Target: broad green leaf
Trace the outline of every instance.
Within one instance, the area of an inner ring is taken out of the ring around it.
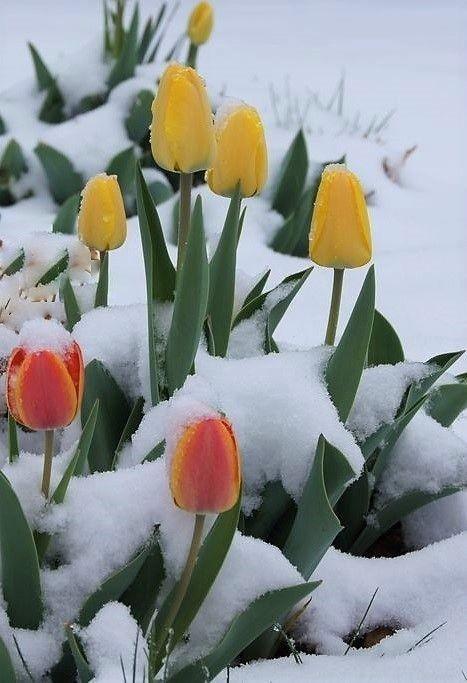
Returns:
[[[369,510],[373,489],[373,482],[365,465],[363,471],[358,479],[349,486],[344,492],[341,498],[336,505],[336,513],[341,522],[343,528],[336,538],[334,544],[339,549],[347,552],[357,536],[358,536],[364,525],[366,516]]]
[[[141,90],[138,94],[131,108],[128,116],[125,121],[128,137],[135,143],[140,144],[146,139],[149,134],[149,128],[151,121],[151,107],[154,95],[150,90]]]
[[[69,256],[68,251],[65,251],[64,255],[46,271],[36,283],[36,286],[41,285],[47,285],[55,280],[67,269],[69,261]]]
[[[454,421],[467,407],[467,385],[462,382],[457,384],[448,384],[436,387],[430,396],[427,405],[427,412],[438,422],[445,427],[449,427]]]
[[[369,367],[386,364],[394,365],[405,360],[402,346],[398,336],[394,329],[384,316],[375,309],[373,324],[368,351],[367,364]]]
[[[72,286],[69,278],[67,274],[61,276],[59,292],[60,298],[64,305],[67,321],[66,328],[71,332],[74,327],[81,319],[81,312]]]
[[[21,147],[15,139],[11,139],[7,144],[0,159],[0,181],[2,185],[7,183],[12,178],[18,180],[28,169],[24,155]]]
[[[19,450],[17,428],[16,422],[11,413],[8,413],[8,442],[9,462],[12,463],[18,459],[19,455]]]
[[[12,275],[21,270],[24,265],[25,257],[25,253],[23,248],[21,248],[19,255],[4,269],[0,277]]]
[[[163,580],[165,576],[164,559],[158,542],[154,541],[150,545],[148,553],[136,576],[132,582],[121,596],[119,601],[129,607],[133,616],[139,625],[144,635],[147,631],[156,607],[156,603]]]
[[[272,269],[268,269],[259,279],[256,283],[252,288],[246,297],[242,305],[242,309],[248,305],[252,301],[262,294],[265,285],[268,279]]]
[[[28,45],[33,62],[36,76],[36,80],[39,91],[45,90],[54,84],[55,80],[50,71],[42,59],[38,51],[33,44],[29,42]]]
[[[38,115],[38,119],[46,123],[55,124],[63,122],[66,118],[64,110],[65,102],[64,98],[55,80],[49,87]]]
[[[3,118],[0,114],[0,135],[2,135],[6,133],[7,132],[7,128]]]
[[[360,555],[366,552],[371,545],[395,524],[409,514],[429,503],[462,490],[465,485],[447,486],[435,493],[420,491],[412,491],[404,494],[398,498],[387,503],[382,509],[372,511],[371,516],[371,526],[368,521],[363,530],[350,548],[350,552],[355,555]]]
[[[420,399],[450,367],[463,355],[464,351],[446,353],[429,359],[425,364],[432,368],[432,372],[422,378],[419,382],[412,385],[409,390],[406,401],[405,410],[409,409],[420,400]]]
[[[221,568],[232,542],[233,537],[237,528],[241,504],[241,494],[236,505],[231,509],[219,515],[203,543],[200,550],[187,591],[172,626],[172,632],[170,642],[170,652],[187,631],[209,592]],[[160,666],[165,655],[165,640],[164,627],[166,618],[177,590],[178,584],[176,584],[159,609],[152,628],[156,638],[155,652],[159,655],[152,662],[156,671]]]
[[[14,666],[13,666],[9,652],[2,638],[0,638],[0,671],[1,679],[2,683],[17,683],[17,678],[15,672]]]
[[[106,169],[107,175],[116,175],[120,189],[125,200],[125,206],[128,213],[134,200],[135,189],[134,185],[135,181],[136,159],[134,149],[132,146],[123,150],[113,157]]]
[[[0,546],[3,596],[7,604],[7,612],[11,627],[37,630],[42,620],[43,608],[38,559],[32,533],[15,492],[4,474],[0,471]]]
[[[146,22],[141,38],[139,42],[137,54],[137,63],[140,64],[142,63],[147,52],[151,41],[154,36],[156,30],[153,25],[152,18],[153,17],[149,17]]]
[[[258,598],[236,617],[218,644],[210,654],[194,663],[187,666],[168,679],[172,683],[204,683],[212,680],[225,668],[254,640],[277,621],[283,614],[290,611],[298,602],[306,597],[318,586],[320,582],[310,582],[268,592]]]
[[[95,295],[94,308],[102,307],[106,307],[108,304],[109,271],[109,252],[107,251],[103,253],[103,259],[101,254],[101,258],[98,281]]]
[[[209,316],[215,347],[216,355],[222,357],[226,356],[232,322],[232,318],[234,302],[237,240],[241,198],[239,187],[231,200],[220,239],[209,266],[209,298],[207,312]]]
[[[300,572],[305,579],[309,578],[330,546],[342,527],[333,510],[328,493],[328,482],[325,475],[325,469],[336,499],[341,495],[346,483],[354,476],[354,472],[341,452],[327,442],[321,434],[318,442],[314,460],[299,503],[294,523],[283,550],[284,554],[289,560]],[[325,457],[328,463],[325,468]]]
[[[287,217],[294,211],[302,194],[303,188],[308,170],[308,156],[305,139],[301,128],[292,142],[290,147],[283,161],[272,204],[272,208]]]
[[[67,199],[60,208],[53,224],[53,233],[74,234],[75,232],[77,219],[80,202],[80,194],[76,193]]]
[[[262,492],[262,502],[258,509],[254,511],[252,515],[244,519],[245,529],[247,535],[269,541],[270,535],[278,522],[293,503],[293,498],[284,490],[281,481],[268,481]]]
[[[365,363],[371,334],[374,313],[375,285],[374,267],[372,265],[368,272],[357,300],[346,327],[339,342],[327,364],[325,375],[328,392],[342,422],[346,421],[353,404]]]
[[[292,214],[288,216],[283,224],[276,234],[271,244],[272,249],[281,253],[306,257],[308,250],[308,237],[315,196],[315,190],[313,186],[305,192],[299,200]],[[306,245],[304,249],[304,242]]]
[[[111,470],[114,459],[114,455],[122,433],[128,420],[131,410],[128,400],[122,390],[106,367],[99,361],[94,359],[86,366],[85,374],[84,392],[81,413],[82,426],[85,425],[97,399],[99,399],[99,408],[96,425],[89,449],[88,456],[89,467],[91,472]]]
[[[34,150],[47,176],[48,181],[51,193],[56,201],[60,205],[73,195],[80,192],[84,185],[82,176],[76,172],[70,160],[63,154],[54,148],[44,143],[39,143]]]
[[[294,298],[305,282],[313,269],[313,266],[304,271],[287,277],[280,286],[285,285],[283,293],[269,310],[268,312],[265,339],[265,352],[278,351],[272,336],[277,327]],[[266,305],[268,303],[266,298]],[[293,282],[294,284],[290,287]]]
[[[143,459],[142,462],[152,462],[156,460],[163,455],[166,445],[165,439],[156,445]]]
[[[94,675],[87,661],[77,637],[75,633],[74,633],[70,624],[66,624],[65,629],[69,646],[74,659],[80,682],[81,683],[87,683],[94,679]]]
[[[115,454],[112,469],[115,469],[118,462],[118,456],[125,444],[129,441],[131,437],[137,430],[143,418],[144,398],[140,396],[134,403],[126,424],[122,433],[115,451]]]
[[[107,84],[110,90],[123,81],[133,77],[138,60],[138,40],[139,8],[136,3],[129,29],[125,35],[121,52],[110,73],[107,80]]]
[[[195,204],[185,258],[178,279],[175,297],[173,315],[166,348],[166,369],[169,392],[171,396],[174,391],[182,386],[191,371],[200,340],[207,307],[209,288],[209,267],[207,259],[202,217],[201,199],[198,197]]]
[[[108,98],[108,91],[102,92],[96,92],[86,95],[82,97],[76,109],[73,110],[73,115],[75,115],[89,112],[105,104]]]
[[[173,196],[173,191],[172,187],[168,184],[158,181],[154,181],[149,183],[148,188],[150,194],[152,198],[155,205],[156,206],[164,202]]]

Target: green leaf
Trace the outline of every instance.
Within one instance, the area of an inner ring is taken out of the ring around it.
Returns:
[[[154,540],[149,547],[148,553],[142,565],[133,581],[121,596],[120,601],[129,607],[133,616],[139,625],[144,635],[147,631],[156,607],[156,603],[163,580],[165,576],[164,561],[159,543]]]
[[[60,274],[64,272],[67,269],[69,261],[69,256],[68,251],[65,251],[65,254],[44,273],[41,277],[36,283],[36,286],[41,285],[46,285],[52,282],[58,278]]]
[[[136,158],[133,146],[123,150],[113,157],[106,169],[107,175],[116,175],[123,196],[125,200],[125,206],[128,212],[134,200],[135,189],[134,184],[135,180]]]
[[[1,679],[2,683],[17,683],[17,679],[13,665],[11,659],[9,652],[2,638],[0,638],[0,669]]]
[[[375,310],[372,330],[369,345],[367,363],[369,367],[386,364],[394,365],[400,362],[404,361],[404,353],[401,343],[397,334],[391,325],[383,315],[379,311]]]
[[[118,456],[125,444],[129,441],[131,437],[137,430],[143,418],[144,414],[143,410],[144,406],[144,397],[139,397],[134,403],[126,424],[122,433],[115,451],[115,454],[112,469],[115,469],[118,462]]]
[[[305,139],[302,130],[300,129],[292,142],[290,147],[283,161],[272,204],[272,208],[287,217],[294,211],[302,194],[303,189],[308,170],[308,156]]]
[[[65,624],[65,630],[69,646],[74,659],[80,682],[83,683],[88,683],[95,677],[86,659],[77,637],[73,631],[71,625]]]
[[[60,208],[53,224],[53,233],[73,234],[75,233],[76,223],[80,202],[80,193],[76,193],[67,199]]]
[[[248,294],[245,299],[242,305],[242,309],[248,305],[252,301],[262,294],[265,285],[268,279],[272,269],[268,269],[260,278],[253,287]]]
[[[188,241],[186,255],[180,272],[176,290],[173,315],[166,348],[166,368],[169,392],[171,396],[174,391],[182,386],[191,371],[201,336],[207,306],[209,289],[209,268],[207,258],[202,216],[201,200],[198,196],[195,204]]]
[[[142,463],[148,462],[152,462],[156,460],[163,455],[165,450],[166,444],[165,440],[160,442],[143,458]]]
[[[155,205],[157,206],[162,203],[166,201],[173,196],[173,192],[172,187],[168,184],[158,181],[149,182],[148,189]]]
[[[18,459],[19,455],[19,447],[18,442],[17,427],[16,422],[12,415],[8,411],[8,440],[9,462],[12,463]]]
[[[268,592],[258,598],[236,617],[218,644],[210,654],[194,663],[187,666],[173,676],[169,678],[170,683],[205,683],[206,680],[211,681],[225,668],[256,638],[279,619],[284,613],[288,612],[301,600],[306,597],[318,586],[320,582],[310,582]]]
[[[282,285],[286,285],[284,294],[277,298],[276,303],[270,308],[268,313],[265,337],[265,352],[268,353],[278,350],[272,336],[277,327],[294,298],[305,282],[313,269],[313,266],[302,272],[286,277],[279,287]],[[292,287],[287,286],[292,283],[294,283]]]
[[[262,502],[258,509],[253,512],[253,514],[245,518],[244,522],[247,535],[269,541],[271,533],[279,521],[293,504],[293,500],[289,494],[285,491],[281,481],[268,481],[262,492]]]
[[[275,251],[286,254],[301,256],[306,256],[308,251],[308,237],[315,196],[315,192],[314,188],[309,188],[302,196],[299,200],[293,212],[288,216],[283,224],[276,234],[271,244],[271,246]],[[305,250],[303,250],[303,243],[306,242]]]
[[[24,155],[21,147],[15,139],[10,139],[3,151],[0,161],[0,184],[7,185],[11,178],[18,180],[28,169]]]
[[[54,148],[44,143],[40,143],[35,147],[34,151],[43,167],[47,177],[51,193],[58,204],[62,204],[71,196],[80,192],[84,184],[82,176],[76,172],[70,160],[63,154]]]
[[[0,135],[2,135],[6,133],[7,132],[7,128],[3,118],[0,114]]]
[[[207,312],[209,316],[217,356],[225,357],[227,350],[231,328],[234,302],[236,265],[237,240],[241,198],[239,187],[231,200],[220,239],[209,266],[209,298]]]
[[[237,527],[241,505],[241,493],[236,504],[232,509],[219,515],[203,543],[200,550],[187,591],[172,626],[172,631],[169,650],[173,649],[187,631],[209,592],[222,566],[231,544]],[[158,670],[166,653],[165,641],[160,639],[160,634],[164,635],[164,625],[178,587],[178,582],[173,588],[161,606],[155,618],[152,630],[159,639],[156,649],[158,656],[154,664],[154,670]]]
[[[139,6],[136,4],[129,29],[125,35],[123,45],[120,54],[111,71],[107,80],[107,84],[110,90],[111,90],[123,81],[134,76],[136,66],[138,62],[138,36],[139,14]]]
[[[427,412],[438,422],[445,427],[449,427],[455,420],[467,407],[467,385],[462,382],[457,384],[448,384],[437,387],[431,394],[427,406]]]
[[[131,108],[128,116],[125,121],[125,125],[127,130],[128,136],[133,142],[139,144],[149,135],[149,128],[151,121],[151,107],[154,96],[150,90],[141,90],[138,94]]]
[[[4,474],[0,471],[0,542],[3,596],[7,604],[7,612],[10,623],[14,628],[37,629],[42,621],[43,607],[40,582],[39,563],[32,533],[15,492]]]
[[[39,53],[35,47],[30,41],[28,45],[33,62],[36,76],[36,80],[39,91],[45,90],[54,84],[55,80],[50,71],[42,59]]]
[[[105,104],[108,98],[108,91],[102,92],[96,92],[86,95],[82,97],[77,107],[73,111],[73,115],[75,115],[89,112]]]
[[[111,470],[114,458],[114,454],[119,442],[122,433],[128,420],[131,410],[126,397],[122,390],[106,367],[99,361],[94,359],[86,366],[85,374],[84,392],[81,413],[82,426],[85,425],[97,399],[99,399],[99,409],[97,421],[88,454],[89,467],[91,472]]]
[[[329,394],[336,408],[342,422],[346,421],[353,404],[365,363],[371,334],[374,313],[375,285],[374,267],[370,266],[363,285],[345,330],[326,367],[325,377]]]
[[[72,286],[68,275],[66,274],[61,276],[59,292],[60,298],[64,305],[67,321],[66,328],[71,332],[74,327],[81,319],[81,312]]]
[[[337,515],[341,522],[344,528],[335,539],[334,545],[341,550],[347,552],[355,539],[363,528],[366,515],[368,514],[373,488],[368,470],[365,465],[363,471],[358,479],[349,486],[344,492],[336,507]]]
[[[429,359],[425,364],[432,367],[432,372],[425,376],[418,382],[413,384],[410,388],[407,397],[405,408],[407,410],[417,403],[420,399],[450,367],[463,355],[464,351],[446,353]]]
[[[340,451],[327,442],[322,434],[318,441],[314,460],[299,503],[294,523],[283,550],[284,554],[289,560],[300,572],[305,579],[309,578],[341,529],[341,525],[333,510],[329,492],[333,491],[333,498],[338,499],[342,493],[346,484],[355,474],[345,458]]]
[[[107,251],[103,254],[103,258],[100,263],[98,283],[96,289],[94,305],[95,308],[102,307],[106,307],[108,303],[109,272],[109,252]]]
[[[21,270],[24,265],[25,257],[25,253],[23,248],[21,248],[19,255],[4,269],[0,276],[1,278],[5,275],[10,276]]]
[[[445,487],[436,493],[420,491],[412,491],[404,494],[398,498],[389,502],[381,509],[372,511],[370,519],[372,525],[368,522],[363,530],[350,548],[351,553],[355,555],[360,555],[366,552],[371,545],[395,524],[409,514],[429,503],[462,490],[466,485],[452,486]]]
[[[38,115],[38,119],[46,123],[55,124],[63,122],[66,118],[64,110],[65,102],[64,98],[55,80],[49,87],[45,98]]]

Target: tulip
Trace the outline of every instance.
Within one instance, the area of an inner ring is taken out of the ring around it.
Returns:
[[[82,200],[78,220],[78,231],[81,241],[91,249],[98,250],[100,254],[100,263],[98,293],[96,297],[95,305],[107,305],[108,291],[108,251],[120,247],[126,239],[127,230],[124,203],[116,175],[109,176],[104,173],[92,177],[87,183],[82,193]]]
[[[223,196],[232,197],[238,185],[240,188],[240,194],[244,197],[249,197],[260,192],[266,183],[268,172],[268,163],[266,143],[262,121],[256,109],[243,103],[233,108],[228,108],[226,112],[220,111],[216,117],[215,128],[217,151],[213,166],[206,172],[206,179],[212,191]]]
[[[32,347],[25,341],[13,349],[8,362],[6,381],[6,396],[9,413],[19,423],[30,429],[45,431],[46,442],[42,488],[44,495],[48,498],[53,450],[53,435],[55,429],[68,426],[74,419],[80,407],[83,393],[84,371],[82,354],[79,346],[60,325],[61,338],[68,337],[66,344],[55,345],[45,342],[42,348],[36,341]],[[43,321],[44,329],[47,333],[52,329],[52,325],[59,327],[59,323]]]
[[[309,256],[317,264],[334,269],[333,288],[325,344],[334,344],[338,320],[343,280],[344,269],[360,267],[369,262],[372,256],[372,244],[369,218],[363,191],[357,176],[346,168],[345,164],[331,164],[324,168],[316,199],[311,224],[309,239]]]
[[[214,15],[213,8],[209,2],[204,2],[204,1],[197,4],[191,13],[189,19],[187,33],[190,40],[193,45],[198,46],[207,42],[212,32],[214,20]]]
[[[156,95],[152,104],[151,147],[154,159],[159,166],[167,170],[180,173],[180,218],[179,227],[177,269],[181,267],[186,249],[190,225],[192,173],[207,168],[212,164],[215,154],[215,139],[212,112],[204,82],[194,69],[174,63],[168,66],[162,75]]]

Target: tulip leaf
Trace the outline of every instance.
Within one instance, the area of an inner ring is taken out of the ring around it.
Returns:
[[[10,139],[3,151],[0,161],[0,176],[2,185],[7,184],[11,178],[18,180],[28,169],[24,155],[21,147],[15,139]]]
[[[38,115],[38,119],[46,123],[55,124],[63,122],[66,118],[64,110],[65,100],[55,80],[49,87],[45,98]]]
[[[70,160],[63,154],[56,149],[44,143],[39,143],[34,150],[46,174],[51,192],[56,202],[60,205],[73,195],[80,192],[84,184],[82,176],[76,172]]]
[[[136,66],[138,62],[138,39],[139,9],[138,4],[136,4],[128,31],[126,32],[120,54],[111,71],[107,79],[107,84],[110,90],[111,90],[123,81],[134,76]]]
[[[163,455],[165,450],[166,444],[165,440],[160,441],[155,447],[151,449],[147,455],[143,458],[142,463],[148,462],[152,462],[156,460]]]
[[[211,653],[205,657],[183,668],[170,678],[170,683],[204,683],[215,679],[217,675],[233,661],[248,645],[276,622],[285,613],[289,612],[300,601],[306,597],[318,586],[320,582],[310,582],[285,588],[274,590],[264,594],[255,600],[233,620],[223,637]]]
[[[372,521],[366,523],[364,528],[359,535],[350,548],[350,552],[355,555],[361,555],[367,551],[383,534],[404,517],[427,504],[462,490],[466,486],[465,485],[452,485],[446,486],[436,493],[423,491],[412,491],[402,494],[400,497],[389,502],[380,509],[373,510],[369,519]]]
[[[125,207],[128,213],[132,212],[133,208],[135,190],[134,185],[135,181],[136,159],[134,149],[131,145],[114,156],[107,166],[106,171],[107,175],[116,175],[120,189],[125,201]]]
[[[260,506],[248,517],[244,518],[245,531],[248,536],[252,536],[270,542],[271,534],[278,523],[294,504],[292,497],[285,490],[281,481],[277,480],[267,482],[261,494],[262,498]]]
[[[144,398],[139,396],[133,405],[132,409],[118,443],[115,452],[114,460],[112,465],[112,469],[116,469],[119,454],[125,444],[129,441],[131,437],[137,430],[143,418],[144,414],[143,410],[144,406]]]
[[[44,62],[35,46],[29,41],[28,46],[33,62],[36,76],[36,80],[39,91],[46,90],[54,84],[55,80],[50,71]]]
[[[2,638],[0,636],[0,667],[1,679],[2,683],[17,683],[17,679],[14,667],[8,650]]]
[[[46,271],[36,283],[36,286],[49,284],[55,280],[67,269],[69,261],[69,256],[68,251],[65,251],[64,255]]]
[[[103,307],[107,307],[108,303],[109,272],[109,252],[107,251],[101,253],[101,258],[99,270],[99,274],[94,303],[94,308]]]
[[[425,364],[431,368],[432,372],[424,377],[418,382],[411,385],[406,399],[405,410],[409,409],[419,401],[420,399],[449,368],[463,355],[464,351],[446,353],[429,359]]]
[[[364,526],[364,522],[365,518],[368,513],[372,495],[372,483],[370,479],[370,475],[365,465],[363,471],[358,479],[347,488],[338,502],[336,508],[337,515],[344,527],[335,540],[335,546],[343,551],[347,551]]]
[[[5,475],[0,471],[0,545],[2,585],[3,595],[7,605],[7,612],[11,626],[16,628],[37,629],[42,621],[43,608],[40,579],[38,558],[32,533],[16,494]]]
[[[313,269],[313,266],[302,272],[286,277],[279,287],[281,287],[280,291],[276,287],[276,300],[273,306],[269,308],[266,327],[264,348],[266,353],[277,352],[277,347],[272,337],[274,332],[294,298],[305,282]],[[266,307],[270,303],[266,297]]]
[[[302,130],[300,129],[291,144],[283,161],[272,204],[272,208],[287,217],[294,211],[302,194],[303,189],[308,170],[308,156],[305,138]]]
[[[467,384],[461,383],[456,384],[448,384],[437,387],[431,394],[427,406],[427,412],[438,422],[445,427],[449,427],[455,420],[467,407]]]
[[[157,206],[167,200],[173,196],[173,191],[171,186],[167,182],[167,184],[160,181],[154,181],[149,183],[148,189],[155,205]]]
[[[119,598],[121,602],[129,607],[133,616],[144,634],[147,632],[156,607],[156,603],[163,580],[165,576],[164,559],[158,542],[154,540],[149,547],[147,554],[136,576]]]
[[[61,276],[59,292],[60,298],[64,305],[67,321],[66,328],[71,332],[76,324],[81,320],[81,312],[72,286],[68,275],[65,274]]]
[[[337,410],[339,417],[342,422],[346,421],[352,407],[365,364],[373,322],[375,294],[375,282],[374,269],[372,265],[368,272],[357,300],[346,327],[339,342],[327,364],[325,376],[329,394]]]
[[[289,215],[282,226],[276,234],[270,246],[276,251],[281,253],[305,257],[308,252],[308,236],[310,229],[311,218],[316,192],[314,186],[305,192],[299,200],[292,214]]]
[[[216,355],[225,357],[227,350],[232,322],[232,318],[234,302],[237,241],[241,199],[238,187],[229,205],[229,207],[221,236],[215,252],[210,263],[209,272],[209,298],[207,310],[213,337]]]
[[[342,527],[339,520],[335,514],[332,506],[338,500],[346,485],[355,474],[345,457],[321,435],[319,438],[313,463],[299,502],[294,523],[283,549],[283,553],[300,572],[304,578],[308,579],[316,568]]]
[[[76,230],[76,223],[80,202],[80,193],[75,193],[64,202],[60,208],[53,224],[53,233],[74,234]]]
[[[0,114],[0,135],[2,135],[6,133],[7,132],[7,128],[5,123],[4,120]]]
[[[94,359],[86,366],[85,373],[84,392],[81,413],[82,426],[86,424],[97,398],[99,401],[99,409],[95,428],[89,448],[88,457],[88,463],[91,472],[111,470],[114,456],[122,433],[128,420],[131,410],[126,396],[109,371],[99,360]]]
[[[0,276],[1,278],[5,275],[10,276],[21,270],[24,265],[25,257],[25,253],[23,248],[21,248],[19,255],[4,269]]]
[[[369,367],[386,364],[394,365],[405,360],[402,346],[398,336],[394,329],[384,316],[377,310],[375,310],[373,324],[368,351],[367,364]]]
[[[265,285],[268,279],[272,269],[268,269],[259,279],[256,283],[252,288],[246,297],[242,305],[242,309],[247,306],[251,301],[255,299],[262,294]]]
[[[209,592],[222,566],[231,545],[238,523],[241,505],[241,492],[235,506],[229,510],[220,514],[203,542],[184,598],[172,625],[169,650],[173,649],[187,631]],[[155,635],[154,646],[151,662],[155,671],[158,670],[166,653],[166,634],[164,630],[165,622],[178,588],[178,582],[170,592],[158,611],[153,623],[152,630]]]
[[[197,197],[195,204],[185,258],[178,278],[174,304],[173,315],[166,347],[166,368],[169,394],[173,395],[174,391],[182,386],[191,371],[200,340],[207,307],[209,288],[209,268],[207,258],[202,216],[201,198]]]
[[[80,683],[88,683],[94,679],[94,675],[85,656],[80,642],[79,641],[70,624],[65,624],[65,630],[69,646],[75,663],[79,678]]]
[[[19,455],[19,450],[17,428],[16,422],[11,413],[8,413],[8,442],[9,462],[12,463],[18,459]]]

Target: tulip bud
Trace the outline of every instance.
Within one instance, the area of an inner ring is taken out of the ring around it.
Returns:
[[[267,181],[268,167],[267,149],[262,121],[256,109],[243,103],[234,107],[221,108],[216,116],[215,127],[217,150],[213,165],[206,173],[206,179],[212,191],[217,194],[231,198],[239,184],[242,197],[249,197],[261,191]]]
[[[199,2],[194,8],[189,17],[187,33],[192,44],[198,46],[208,41],[213,28],[214,18],[213,8],[209,2]]]
[[[357,176],[346,168],[345,164],[330,164],[324,169],[316,198],[312,219],[309,240],[309,255],[314,262],[320,265],[337,269],[360,267],[369,262],[372,255],[372,243],[368,213],[363,191]]]
[[[55,321],[34,320],[24,324],[20,337],[20,343],[11,353],[7,368],[6,393],[9,412],[17,422],[33,430],[50,430],[68,426],[75,417],[80,407],[83,392],[84,370],[82,354],[79,346],[64,328]]]
[[[171,465],[170,480],[171,491],[175,502],[178,507],[193,513],[217,513],[230,509],[238,500],[241,479],[240,456],[236,440],[231,425],[223,418],[205,418],[187,427],[177,444]]]
[[[153,156],[157,164],[164,169],[187,174],[208,168],[212,163],[215,153],[215,139],[212,112],[204,82],[194,69],[175,63],[169,65],[162,76],[152,106],[151,147]]]
[[[91,249],[95,249],[101,252],[118,248],[125,242],[127,231],[125,209],[119,185],[115,175],[109,176],[103,173],[95,176],[90,179],[83,190],[81,206],[78,218],[78,231],[81,241]]]

